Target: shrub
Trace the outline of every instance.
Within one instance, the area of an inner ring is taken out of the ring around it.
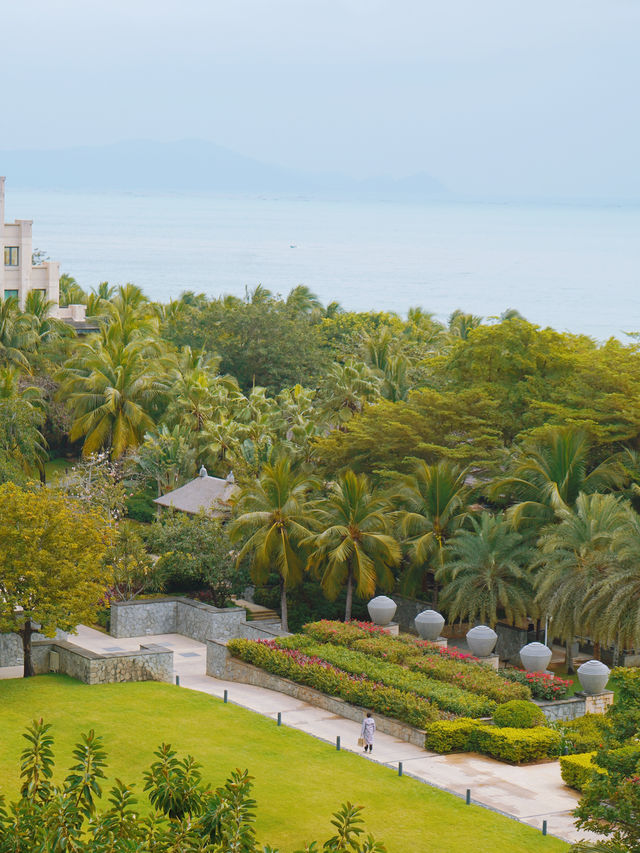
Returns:
[[[418,672],[414,672],[397,664],[374,658],[352,649],[326,644],[309,643],[309,637],[294,636],[277,640],[277,644],[284,648],[303,650],[307,653],[328,662],[353,675],[362,675],[367,678],[401,690],[410,692],[429,700],[444,711],[471,717],[478,717],[491,715],[496,706],[495,702],[486,697],[477,695],[450,684],[443,683]]]
[[[506,669],[502,671],[502,676],[510,681],[519,683],[529,687],[533,698],[551,700],[562,698],[566,695],[572,682],[560,678],[551,674],[543,673],[530,673],[517,669]]]
[[[545,716],[541,709],[532,702],[520,700],[513,700],[500,705],[493,714],[493,719],[494,725],[500,727],[523,728],[531,728],[545,724],[546,720]]]
[[[601,748],[605,742],[610,746],[616,747],[620,744],[616,741],[612,741],[612,728],[610,720],[607,716],[599,714],[586,714],[574,720],[556,724],[564,738],[564,743],[572,753],[587,753]]]
[[[473,734],[473,743],[478,751],[502,761],[517,764],[537,761],[559,755],[561,741],[559,733],[545,727],[539,727],[531,729],[507,728],[500,728],[493,726],[479,726]]]
[[[346,647],[389,662],[400,664],[415,672],[419,672],[431,678],[457,686],[469,692],[484,696],[496,702],[505,702],[516,699],[529,699],[531,694],[527,686],[508,681],[495,671],[477,662],[475,658],[450,650],[410,637],[393,637],[370,623],[357,623],[319,622],[305,626],[305,635],[321,642]]]
[[[452,721],[438,721],[430,724],[426,727],[425,748],[438,753],[462,752],[473,751],[473,735],[480,723],[476,720],[468,718],[460,718]]]
[[[595,752],[589,752],[575,755],[560,756],[560,766],[562,778],[566,785],[579,791],[583,791],[587,783],[593,779],[595,773],[602,773],[606,772],[592,763]]]
[[[465,751],[478,751],[502,761],[516,764],[537,761],[559,755],[561,739],[558,733],[550,729],[540,727],[531,729],[501,728],[484,724],[474,720],[439,721],[426,727],[425,748],[440,752]]]
[[[437,709],[425,699],[414,694],[368,679],[362,675],[356,676],[346,672],[319,658],[305,654],[295,649],[279,647],[272,641],[230,640],[227,647],[233,656],[273,673],[319,690],[329,695],[338,696],[346,701],[359,706],[368,708],[384,716],[395,718],[421,728],[438,717]]]

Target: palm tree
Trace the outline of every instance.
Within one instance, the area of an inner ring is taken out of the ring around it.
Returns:
[[[541,440],[526,444],[515,456],[511,473],[494,484],[490,493],[493,498],[508,497],[516,502],[508,511],[508,517],[515,527],[530,525],[538,528],[554,520],[556,511],[574,506],[579,494],[607,490],[621,486],[625,479],[625,470],[618,460],[611,457],[589,470],[589,460],[590,448],[588,438],[583,431],[570,427],[552,428]]]
[[[328,371],[319,393],[322,411],[329,417],[337,420],[339,425],[346,423],[353,415],[361,412],[367,402],[372,402],[380,398],[382,382],[379,376],[375,373],[365,364],[354,359],[347,359],[344,364],[334,363]]]
[[[502,612],[509,621],[527,616],[532,598],[532,590],[527,567],[531,554],[531,549],[519,533],[515,531],[503,517],[491,515],[486,511],[479,519],[470,519],[471,529],[458,529],[447,546],[448,557],[436,574],[437,580],[443,584],[441,601],[448,613],[449,620],[481,621],[493,627]]]
[[[394,502],[402,508],[400,516],[400,529],[403,540],[410,550],[411,564],[403,579],[403,586],[408,593],[416,594],[424,588],[427,572],[434,573],[443,566],[446,552],[446,544],[453,534],[463,523],[469,515],[469,489],[466,485],[467,470],[449,461],[441,461],[432,466],[421,460],[416,465],[412,474],[404,477],[399,481],[393,495]],[[437,586],[434,592],[434,606],[437,606]]]
[[[43,344],[57,341],[62,337],[70,337],[74,335],[74,330],[67,323],[51,315],[51,311],[55,306],[55,302],[46,299],[42,292],[35,290],[30,290],[26,296],[24,314],[31,327],[34,345],[36,349]]]
[[[450,334],[455,338],[462,340],[468,340],[470,333],[482,323],[482,317],[463,312],[459,309],[455,309],[450,316],[448,325]]]
[[[67,306],[71,304],[84,304],[87,300],[87,295],[72,275],[64,273],[59,277],[59,302],[60,306]]]
[[[0,300],[0,365],[13,365],[29,371],[29,362],[23,351],[33,347],[34,339],[32,324],[26,316],[20,313],[17,298],[13,296]]]
[[[149,359],[149,353],[159,348],[152,340],[135,339],[124,346],[120,338],[120,328],[116,325],[102,328],[100,334],[80,344],[75,355],[67,361],[56,377],[60,382],[59,395],[68,400],[74,414],[70,435],[72,442],[84,436],[83,455],[90,455],[108,447],[113,457],[118,458],[127,450],[140,445],[145,434],[153,429],[154,423],[149,412],[164,387],[157,378],[153,361]]]
[[[29,473],[34,469],[38,471],[42,482],[46,481],[44,464],[47,457],[47,443],[41,431],[45,418],[44,407],[41,390],[36,386],[28,386],[21,383],[21,374],[17,368],[10,366],[0,368],[0,432],[2,436],[3,446],[0,456],[4,455],[15,463],[20,470]]]
[[[615,547],[620,540],[620,531],[629,525],[629,509],[627,504],[613,495],[591,494],[580,493],[575,503],[575,510],[561,506],[558,511],[559,524],[548,526],[539,539],[540,556],[536,564],[539,568],[537,579],[537,601],[541,609],[553,620],[553,633],[567,641],[567,668],[572,672],[571,645],[575,634],[587,633],[596,640],[602,639],[597,633],[598,610],[590,603],[602,594],[603,586],[619,561]],[[602,638],[606,639],[609,632],[605,631]]]
[[[259,479],[242,490],[235,507],[237,516],[230,526],[230,536],[233,542],[245,541],[237,557],[238,566],[247,555],[251,558],[251,572],[255,583],[264,583],[272,569],[277,571],[280,577],[282,629],[288,632],[287,591],[299,583],[303,574],[306,558],[303,542],[309,537],[312,518],[308,495],[317,485],[316,481],[292,469],[289,461],[283,458],[273,464],[265,466]]]
[[[298,285],[289,292],[286,301],[286,306],[296,314],[312,315],[315,312],[322,312],[322,304],[318,297],[305,285]]]
[[[320,576],[321,584],[327,597],[334,600],[346,583],[345,621],[350,621],[354,586],[358,595],[363,598],[372,596],[377,586],[389,591],[394,583],[391,569],[401,562],[401,548],[392,534],[393,514],[389,501],[373,492],[366,476],[347,471],[337,482],[331,485],[328,497],[315,503],[315,525],[321,532],[308,541],[312,550],[307,567]]]

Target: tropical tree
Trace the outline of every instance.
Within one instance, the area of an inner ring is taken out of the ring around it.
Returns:
[[[106,583],[101,575],[101,561],[109,541],[110,527],[105,516],[88,510],[66,496],[51,489],[22,490],[11,482],[0,486],[0,631],[10,631],[20,634],[23,642],[25,678],[34,674],[31,652],[31,638],[37,627],[46,636],[54,636],[57,628],[74,632],[78,624],[94,617],[98,601],[105,590]]]
[[[482,317],[463,312],[459,309],[455,309],[450,316],[448,325],[450,334],[455,338],[462,340],[467,340],[471,332],[476,328],[482,324]]]
[[[448,554],[443,566],[436,572],[436,578],[442,585],[441,602],[448,614],[449,620],[478,621],[494,626],[500,616],[513,620],[525,617],[529,613],[532,602],[532,586],[527,568],[533,551],[520,534],[511,527],[504,517],[484,512],[479,519],[470,518],[470,528],[457,529],[447,546]]]
[[[63,273],[59,279],[59,302],[60,306],[67,306],[71,304],[85,304],[88,296],[73,276]]]
[[[0,366],[13,365],[29,371],[29,363],[25,352],[33,348],[34,340],[32,325],[28,318],[19,311],[18,301],[16,297],[13,296],[0,300]]]
[[[171,429],[163,423],[155,432],[145,434],[144,441],[138,448],[133,457],[139,471],[145,480],[155,482],[158,496],[166,492],[177,488],[195,473],[195,452],[191,446],[189,432],[178,424]]]
[[[283,458],[271,464],[266,464],[259,479],[242,490],[235,507],[237,516],[230,526],[230,536],[233,542],[245,541],[236,557],[238,567],[247,556],[251,561],[251,573],[255,582],[264,583],[272,569],[280,575],[281,603],[281,622],[283,630],[288,631],[287,606],[287,590],[300,582],[306,562],[305,541],[310,537],[312,518],[309,494],[318,485],[315,480],[292,469],[291,464],[287,459]]]
[[[628,528],[630,518],[628,505],[613,495],[579,494],[575,504],[575,510],[560,506],[557,512],[559,523],[548,527],[539,538],[540,555],[537,561],[537,601],[540,609],[552,619],[554,635],[567,640],[567,666],[570,673],[573,669],[571,647],[574,637],[579,634],[587,634],[595,640],[606,639],[610,632],[605,630],[599,637],[597,613],[590,603],[603,589],[602,585],[618,562],[616,551],[621,529]]]
[[[467,470],[445,459],[431,466],[421,459],[415,466],[413,473],[399,480],[393,494],[394,503],[401,508],[399,528],[403,542],[409,549],[411,563],[403,579],[403,587],[411,594],[417,594],[425,588],[427,574],[434,574],[444,565],[447,543],[456,530],[462,525],[469,515],[468,503],[470,491],[466,484]],[[434,605],[437,605],[437,584],[434,593]]]
[[[137,447],[142,441],[145,434],[153,429],[152,407],[164,389],[156,374],[154,365],[149,358],[150,353],[159,349],[155,341],[132,336],[128,344],[123,343],[118,324],[102,328],[98,336],[80,344],[74,356],[68,360],[58,374],[60,385],[58,396],[66,399],[74,414],[70,435],[72,441],[84,438],[82,454],[91,455],[106,447],[114,458],[119,458],[128,449]]]
[[[46,449],[47,443],[41,431],[45,420],[44,406],[41,392],[38,387],[27,385],[21,382],[21,374],[16,367],[0,367],[0,483],[9,480],[21,481],[36,470],[44,480],[44,463],[47,457]]]
[[[597,491],[601,492],[620,487],[625,479],[625,471],[619,460],[610,457],[596,466],[590,466],[590,446],[586,432],[570,427],[552,428],[539,440],[525,443],[514,455],[510,473],[496,482],[490,491],[493,498],[507,497],[511,501],[515,501],[508,511],[508,517],[516,528],[530,526],[538,528],[554,520],[557,510],[567,510],[574,506],[580,493],[590,494]]]
[[[362,412],[367,402],[375,401],[380,398],[381,394],[382,381],[379,375],[375,373],[364,362],[360,362],[354,359],[347,359],[344,364],[335,362],[328,370],[319,390],[320,408],[324,415],[341,426],[351,419],[353,415]]]
[[[397,566],[401,559],[401,548],[392,534],[394,515],[389,501],[373,490],[366,476],[347,471],[338,481],[330,486],[328,497],[316,502],[314,508],[315,526],[320,532],[307,541],[312,550],[307,565],[320,579],[321,586],[329,599],[334,600],[346,584],[345,621],[350,621],[354,588],[359,597],[365,598],[374,595],[377,586],[387,591],[392,588],[394,579],[391,569]]]

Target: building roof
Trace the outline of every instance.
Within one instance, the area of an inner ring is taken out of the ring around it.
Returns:
[[[199,476],[182,486],[154,500],[156,504],[193,514],[203,511],[214,517],[224,517],[230,509],[230,498],[239,490],[234,482],[232,473],[226,480],[207,475],[206,469],[202,468]]]

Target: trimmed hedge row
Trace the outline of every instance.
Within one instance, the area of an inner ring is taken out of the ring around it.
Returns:
[[[233,656],[270,672],[319,690],[326,694],[339,697],[352,704],[370,709],[384,716],[395,718],[418,728],[422,728],[439,717],[436,708],[425,699],[414,694],[361,677],[355,677],[323,661],[293,650],[277,647],[273,641],[255,641],[237,639],[228,641],[227,648]]]
[[[603,769],[592,763],[595,752],[590,752],[574,755],[560,756],[560,762],[561,776],[566,785],[581,792],[583,791],[587,783],[593,779],[595,773],[605,773]]]
[[[444,711],[471,717],[491,716],[496,707],[496,703],[487,697],[474,694],[453,685],[447,684],[401,666],[397,664],[378,659],[349,648],[327,644],[311,643],[308,637],[295,636],[279,638],[276,642],[279,647],[299,650],[328,662],[346,672],[356,675],[362,675],[368,679],[405,691],[411,692],[428,700]]]
[[[570,750],[572,754],[582,754],[594,751],[602,747],[606,741],[609,747],[614,748],[620,744],[612,739],[612,728],[610,720],[606,715],[586,714],[576,719],[569,721],[561,721],[555,724],[563,735],[565,744]]]
[[[560,750],[561,740],[559,733],[548,728],[540,727],[529,729],[507,728],[485,725],[469,718],[452,721],[441,721],[430,724],[426,729],[425,748],[441,753],[452,752],[479,752],[505,762],[517,764],[539,761],[557,756]]]
[[[361,624],[347,623],[318,622],[304,626],[305,634],[317,641],[350,648],[376,658],[401,665],[440,681],[458,686],[466,691],[486,697],[500,703],[518,699],[530,699],[531,691],[524,685],[508,681],[492,669],[479,663],[469,656],[450,655],[442,654],[442,648],[411,637],[394,637],[379,631],[367,631]]]

